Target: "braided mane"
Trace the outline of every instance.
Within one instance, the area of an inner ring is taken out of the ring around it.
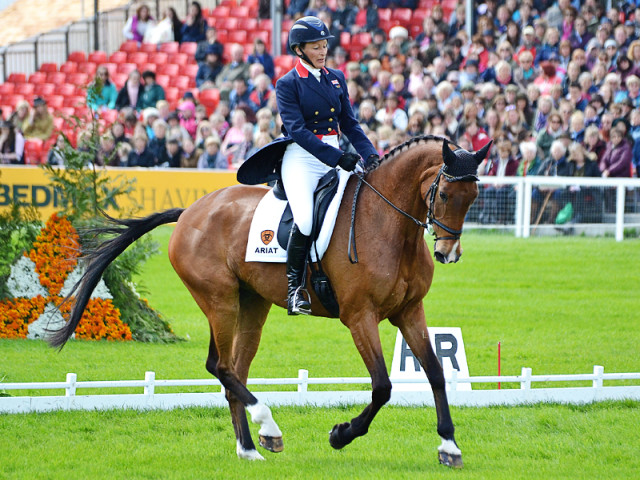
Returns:
[[[425,143],[432,140],[443,141],[448,140],[443,137],[431,134],[427,135],[413,137],[392,149],[387,153],[378,161],[368,166],[367,173],[372,171],[379,167],[384,162],[393,159],[400,153],[418,144]],[[454,143],[450,144],[459,148],[459,146]]]

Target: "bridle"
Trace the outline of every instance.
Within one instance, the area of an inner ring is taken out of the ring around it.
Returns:
[[[362,183],[366,185],[384,201],[399,213],[412,220],[415,224],[424,229],[429,233],[434,236],[434,248],[439,240],[457,240],[461,238],[462,230],[453,229],[440,221],[436,218],[433,207],[441,178],[444,176],[446,180],[450,182],[463,181],[476,181],[479,179],[474,175],[467,175],[459,177],[455,177],[450,175],[445,171],[446,165],[442,165],[425,196],[425,202],[429,198],[426,222],[421,221],[395,205],[380,192],[368,182],[364,178],[364,173],[358,173],[358,183],[355,189],[351,215],[351,223],[349,236],[348,253],[349,259],[351,263],[358,263],[355,238],[355,216],[357,200]],[[447,232],[450,236],[442,236],[438,237],[433,225]]]

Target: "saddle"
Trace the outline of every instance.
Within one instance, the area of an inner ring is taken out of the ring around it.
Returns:
[[[314,206],[312,228],[310,239],[314,245],[318,237],[330,204],[336,193],[339,183],[337,171],[333,168],[321,178],[314,193]],[[317,262],[313,263],[309,252],[307,261],[311,270],[311,284],[322,305],[334,316],[339,316],[339,306],[329,280],[323,268],[316,250]],[[280,246],[286,250],[289,238],[289,233],[293,225],[293,217],[290,205],[288,202],[279,223],[277,234],[277,240]],[[287,199],[281,180],[279,178],[272,190],[276,198],[283,200]]]

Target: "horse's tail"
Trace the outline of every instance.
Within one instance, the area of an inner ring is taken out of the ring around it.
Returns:
[[[105,215],[112,225],[90,230],[91,234],[117,234],[114,238],[104,242],[84,257],[89,262],[86,271],[63,302],[69,301],[74,294],[76,298],[66,325],[62,328],[51,333],[48,338],[49,345],[61,349],[72,335],[81,319],[84,310],[94,289],[99,282],[104,272],[109,265],[114,260],[134,242],[145,234],[161,225],[177,221],[184,210],[183,208],[176,208],[150,215],[144,218],[120,220]]]

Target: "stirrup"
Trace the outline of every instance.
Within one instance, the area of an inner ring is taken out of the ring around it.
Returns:
[[[288,315],[311,315],[311,309],[310,296],[308,291],[301,286],[296,288],[289,302]]]

